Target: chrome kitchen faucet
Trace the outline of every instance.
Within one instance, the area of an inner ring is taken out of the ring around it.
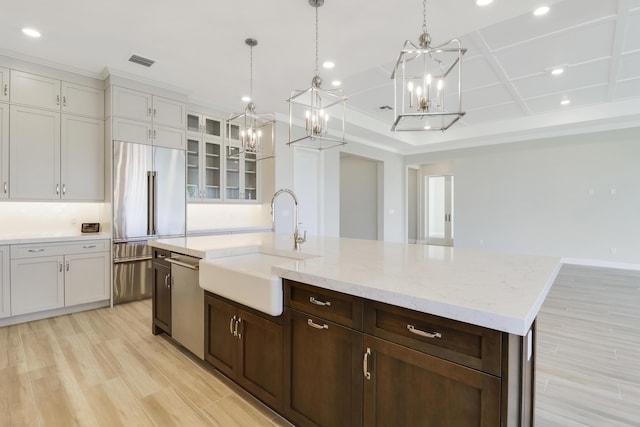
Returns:
[[[295,212],[294,219],[294,249],[298,251],[300,250],[300,245],[306,241],[306,229],[304,234],[301,238],[299,234],[298,221],[299,217],[298,206],[298,200],[295,194],[292,190],[288,189],[279,189],[274,195],[271,202],[271,209],[272,223],[275,232],[275,203],[276,199],[280,194],[285,193],[289,194],[293,198]]]

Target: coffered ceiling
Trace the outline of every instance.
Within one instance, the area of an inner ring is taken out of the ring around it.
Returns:
[[[327,0],[319,10],[320,38],[320,62],[330,58],[337,64],[333,70],[319,70],[326,85],[338,78],[348,99],[347,127],[348,139],[404,154],[506,142],[571,133],[640,126],[640,0],[496,0],[487,7],[478,7],[473,0],[427,0],[427,25],[435,44],[457,36],[468,50],[463,59],[463,109],[468,113],[447,132],[390,133],[393,112],[379,107],[393,104],[392,66],[405,39],[417,40],[422,24],[422,2],[418,0]],[[26,0],[7,3],[0,15],[0,53],[102,78],[112,71],[186,93],[193,102],[225,112],[243,111],[241,96],[249,93],[249,48],[243,43],[246,37],[256,38],[259,44],[254,50],[254,98],[257,112],[275,112],[284,117],[288,116],[287,98],[292,90],[309,88],[315,65],[315,11],[306,0],[184,0],[109,0]],[[132,53],[156,60],[150,69],[127,62]],[[27,25],[42,31],[40,39],[29,39],[19,31]],[[543,3],[551,7],[549,13],[538,18],[531,12]],[[551,76],[550,70],[561,65],[566,68],[562,76]]]

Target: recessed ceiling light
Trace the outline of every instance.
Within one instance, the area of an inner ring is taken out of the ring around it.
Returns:
[[[332,61],[327,61],[323,62],[323,67],[326,69],[331,69],[335,67],[335,63]]]
[[[38,38],[41,37],[41,33],[38,31],[32,28],[30,28],[26,27],[22,29],[22,32],[26,35],[34,38]]]
[[[249,102],[251,101],[251,97],[244,95],[246,96],[244,96],[240,99],[244,102]]]
[[[540,16],[544,15],[548,13],[550,9],[548,6],[541,6],[534,10],[533,14],[536,16]]]
[[[341,86],[341,81],[337,80],[333,80],[335,81],[332,81],[332,85],[335,87],[337,87]]]
[[[564,67],[556,67],[558,68],[553,68],[550,72],[551,75],[556,76],[562,75],[564,73],[565,69]]]
[[[571,101],[568,99],[564,99],[559,103],[564,106],[569,105]]]
[[[476,4],[479,6],[485,6],[490,4],[494,1],[492,0],[476,0]]]
[[[431,126],[430,125],[426,125],[425,127],[424,125],[424,130],[430,130],[431,128]]]

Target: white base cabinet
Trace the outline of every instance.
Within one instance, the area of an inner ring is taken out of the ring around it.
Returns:
[[[0,246],[0,318],[2,318],[10,316],[10,246]]]
[[[9,111],[10,107],[9,104],[0,103],[0,199],[4,199],[9,197]]]
[[[10,315],[15,316],[110,299],[109,285],[110,281],[110,260],[108,239],[91,241],[16,245],[11,246],[10,301]]]

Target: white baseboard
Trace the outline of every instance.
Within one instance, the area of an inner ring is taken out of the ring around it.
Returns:
[[[608,268],[620,269],[631,270],[636,270],[640,271],[640,264],[626,263],[609,261],[590,259],[566,258],[562,258],[561,261],[562,264],[566,264],[586,266]]]

